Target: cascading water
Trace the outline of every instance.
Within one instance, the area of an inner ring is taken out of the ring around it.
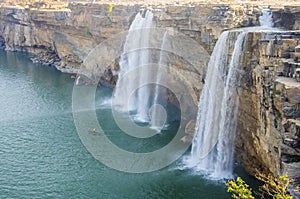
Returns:
[[[208,69],[206,78],[200,101],[194,139],[193,139],[191,156],[188,161],[188,167],[192,167],[199,171],[208,174],[211,179],[218,179],[229,178],[232,176],[234,153],[234,140],[237,122],[238,98],[237,91],[237,87],[240,81],[240,74],[239,65],[243,47],[244,39],[246,34],[245,32],[239,33],[235,42],[233,51],[230,61],[229,56],[230,39],[231,41],[237,32],[229,32],[227,31],[222,33],[215,47],[208,65]]]
[[[272,13],[270,9],[268,8],[263,8],[262,11],[262,16],[259,17],[260,26],[266,27],[270,27],[268,28],[274,27],[274,21],[273,23]]]
[[[149,49],[150,34],[153,16],[152,12],[146,11],[143,17],[143,13],[138,13],[135,18],[130,27],[126,40],[124,47],[124,52],[121,57],[119,63],[120,65],[119,78],[126,74],[125,73],[138,67],[144,66],[149,63],[150,50]],[[129,111],[134,111],[136,114],[136,118],[138,121],[145,122],[149,121],[148,111],[150,102],[149,103],[150,92],[148,86],[143,87],[138,89],[131,97],[129,104]],[[144,71],[136,77],[131,78],[126,82],[121,82],[120,78],[118,80],[117,84],[122,85],[120,89],[116,89],[114,96],[116,102],[121,108],[126,107],[125,104],[129,101],[125,101],[127,93],[131,92],[136,85],[140,85],[141,80],[146,78],[147,80],[149,74],[145,71]]]
[[[166,45],[168,45],[168,33],[167,30],[164,34],[160,52],[159,59],[158,72],[157,70],[155,89],[153,102],[154,106],[159,104],[159,99],[164,97],[163,96],[167,93],[166,92],[165,88],[159,86],[163,84],[164,79],[162,78],[162,74],[166,74],[167,73],[162,73],[161,70],[166,70],[166,67],[168,62],[167,58],[166,53],[163,49],[165,49]],[[151,113],[151,122],[150,124],[152,129],[156,130],[159,133],[164,126],[165,124],[165,117],[160,117],[164,115],[160,112],[164,110],[158,107],[153,107],[153,111]]]
[[[145,123],[150,122],[150,127],[158,132],[160,132],[164,125],[166,116],[165,111],[159,103],[165,93],[164,89],[159,86],[163,80],[161,76],[162,70],[166,70],[167,61],[165,57],[167,53],[160,49],[158,67],[156,71],[151,65],[157,60],[151,56],[156,53],[152,51],[150,41],[152,37],[151,30],[153,15],[151,11],[146,11],[143,13],[138,13],[131,25],[126,40],[124,47],[124,51],[120,59],[120,67],[119,76],[114,96],[115,104],[119,106],[122,110],[129,102],[129,110],[134,116],[135,121]],[[166,32],[162,38],[161,49],[167,44],[168,34]],[[122,77],[128,72],[133,72],[126,82],[122,81]],[[150,80],[156,82],[154,88],[148,85],[143,85],[143,82],[147,82]],[[129,101],[125,100],[129,94],[132,94]],[[134,91],[134,87],[139,89]],[[139,67],[139,70],[135,70]],[[155,94],[152,94],[153,90]],[[127,109],[122,111],[128,111]],[[150,119],[150,114],[151,116],[151,122]]]

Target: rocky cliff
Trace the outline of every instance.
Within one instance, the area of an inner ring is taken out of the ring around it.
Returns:
[[[136,13],[143,9],[151,9],[154,13],[156,27],[172,28],[185,34],[193,38],[209,52],[211,52],[218,37],[223,30],[237,27],[258,25],[258,17],[260,14],[260,9],[256,6],[200,5],[183,5],[147,7],[140,5],[131,6],[121,5],[115,5],[110,13],[108,11],[109,5],[99,4],[93,4],[73,3],[63,10],[39,9],[16,7],[0,7],[0,46],[6,50],[30,52],[38,56],[38,59],[50,64],[54,64],[59,69],[66,72],[78,72],[73,69],[78,69],[87,55],[95,46],[117,34],[127,30]],[[111,78],[104,78],[109,81],[104,83],[114,84]],[[111,67],[111,71],[117,71],[118,68]]]
[[[196,70],[191,65],[179,64],[182,60],[172,59],[174,63],[170,75],[171,81],[188,81],[190,85],[188,92],[197,94],[192,96],[194,102],[190,108],[196,110],[198,101],[206,71],[206,63],[218,37],[223,30],[241,27],[253,26],[259,24],[258,18],[261,14],[260,7],[253,5],[215,5],[209,4],[156,6],[148,7],[140,5],[131,6],[123,5],[115,5],[111,11],[108,4],[95,4],[71,3],[66,8],[58,10],[15,7],[0,7],[0,48],[7,50],[28,52],[34,55],[33,61],[42,62],[49,65],[53,65],[63,72],[76,73],[82,73],[82,64],[91,50],[101,43],[121,44],[113,52],[106,49],[102,53],[110,58],[106,64],[89,68],[83,67],[88,74],[101,74],[100,83],[111,86],[115,85],[119,68],[118,63],[119,56],[110,57],[111,54],[119,54],[122,49],[123,42],[109,39],[127,30],[137,12],[143,9],[150,9],[154,14],[154,22],[156,27],[161,27],[175,30],[193,39],[208,53],[201,55],[204,62],[200,64]],[[242,161],[246,169],[253,174],[256,168],[278,175],[287,171],[291,177],[300,177],[299,169],[300,157],[299,152],[300,118],[300,89],[299,84],[293,78],[299,65],[300,58],[298,54],[300,33],[296,31],[273,31],[273,33],[248,33],[243,63],[244,77],[239,91],[240,97],[239,125],[236,144],[238,159]],[[272,8],[276,26],[289,30],[300,29],[300,11],[299,7],[286,6],[282,7]],[[193,126],[191,122],[188,126],[189,132],[193,130]],[[181,43],[187,46],[183,49],[189,49],[188,43]]]
[[[265,172],[272,173],[277,176],[286,173],[291,177],[299,180],[300,176],[300,121],[299,117],[300,111],[300,82],[296,82],[296,70],[300,65],[299,53],[296,53],[300,43],[300,31],[274,31],[268,32],[257,32],[248,34],[245,49],[245,56],[242,65],[244,68],[243,82],[240,89],[240,99],[238,136],[236,140],[236,145],[237,155],[243,163],[246,169],[253,174],[258,170]]]

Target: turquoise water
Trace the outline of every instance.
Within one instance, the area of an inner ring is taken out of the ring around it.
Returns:
[[[73,81],[70,76],[59,72],[54,68],[42,66],[38,64],[32,64],[27,54],[11,53],[0,51],[0,175],[0,198],[140,198],[230,198],[223,183],[218,183],[206,180],[189,170],[179,170],[180,160],[166,168],[155,172],[143,174],[130,174],[117,171],[109,168],[93,158],[85,148],[79,138],[73,121],[72,108],[72,97]],[[111,118],[111,112],[109,108],[103,108],[99,106],[97,110],[98,119],[113,142],[127,150],[142,151],[144,145],[148,149],[153,150],[166,144],[173,137],[177,127],[175,122],[170,122],[169,130],[158,139],[148,140],[148,143],[139,142],[127,136],[122,135]],[[112,91],[107,88],[99,88],[97,92],[97,101],[101,102],[110,97]],[[237,171],[246,177],[246,172]]]

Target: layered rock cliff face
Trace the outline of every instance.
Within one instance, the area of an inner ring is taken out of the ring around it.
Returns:
[[[240,91],[240,100],[239,119],[236,148],[238,157],[243,163],[245,167],[250,173],[255,174],[256,170],[272,173],[276,176],[286,173],[291,177],[299,180],[300,176],[300,116],[300,82],[296,82],[296,70],[300,65],[299,53],[297,53],[297,47],[300,43],[300,31],[273,31],[271,32],[259,33],[257,32],[248,34],[243,63],[244,70],[243,81]]]
[[[109,5],[95,4],[78,4],[74,3],[69,5],[67,9],[63,10],[42,10],[18,8],[0,8],[0,46],[6,50],[31,52],[38,55],[38,59],[50,64],[54,64],[59,69],[66,72],[79,72],[73,69],[78,69],[87,55],[94,47],[110,37],[127,30],[136,13],[145,7],[139,5],[135,6],[114,5],[112,12],[108,12]],[[243,6],[192,5],[182,6],[153,7],[148,9],[153,9],[155,17],[154,21],[157,27],[171,28],[181,32],[193,38],[209,52],[211,52],[216,41],[222,30],[245,26],[257,25],[260,12],[259,7]],[[115,78],[110,75],[116,75],[118,67],[113,65],[102,69],[107,74],[102,83],[112,85],[115,83]]]
[[[295,52],[299,43],[299,32],[280,32],[276,33],[248,33],[243,66],[244,73],[242,84],[239,90],[240,98],[239,120],[236,146],[238,159],[242,161],[245,167],[250,173],[254,174],[256,168],[278,175],[287,171],[291,177],[299,177],[299,165],[300,161],[299,148],[300,124],[299,119],[300,115],[300,91],[299,84],[292,78],[296,72],[295,68],[299,68],[300,56]],[[111,13],[108,9],[109,5],[95,4],[79,4],[73,3],[63,10],[42,10],[7,7],[0,8],[0,48],[7,50],[30,52],[37,56],[33,60],[53,65],[63,72],[82,73],[82,68],[89,74],[101,74],[100,83],[105,85],[114,86],[116,82],[119,68],[117,55],[110,58],[111,54],[120,55],[124,42],[116,40],[107,40],[122,32],[127,31],[136,13],[145,7],[139,5],[135,6],[115,5]],[[228,29],[258,25],[258,18],[261,14],[260,8],[256,6],[212,5],[180,5],[176,6],[158,6],[150,8],[154,14],[154,23],[156,27],[162,27],[178,31],[196,40],[199,44],[208,54],[199,55],[204,62],[200,64],[196,70],[191,65],[179,64],[182,60],[173,59],[174,65],[170,71],[170,81],[188,81],[192,86],[188,88],[188,93],[197,93],[192,96],[194,103],[188,108],[196,110],[206,71],[206,64],[217,39],[222,31]],[[273,8],[274,19],[276,26],[288,29],[300,29],[300,12],[299,7]],[[109,57],[108,63],[87,68],[81,65],[92,49],[106,41],[120,46],[112,52],[106,49],[100,52]],[[193,130],[192,121],[188,127],[190,134]],[[183,43],[185,49],[189,49],[188,43]],[[125,38],[122,34],[119,38]]]

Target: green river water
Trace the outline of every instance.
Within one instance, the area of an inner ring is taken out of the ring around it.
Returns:
[[[97,160],[89,153],[81,142],[75,128],[72,112],[72,92],[74,81],[70,75],[60,73],[56,69],[31,63],[29,56],[25,54],[0,51],[0,180],[0,198],[133,198],[230,198],[223,183],[209,181],[189,170],[178,169],[181,164],[181,159],[168,167],[155,172],[140,174],[130,174],[110,169]],[[159,139],[150,139],[147,143],[138,141],[122,134],[114,122],[109,108],[101,106],[101,103],[111,96],[112,91],[107,88],[98,88],[96,102],[99,106],[97,110],[98,119],[110,136],[111,141],[128,150],[135,151],[144,151],[144,146],[154,149],[162,146],[169,142],[177,128],[176,122],[170,123],[168,130],[164,131]],[[251,180],[243,170],[237,166],[236,172],[245,178]],[[176,116],[176,109],[172,109]]]

